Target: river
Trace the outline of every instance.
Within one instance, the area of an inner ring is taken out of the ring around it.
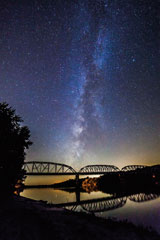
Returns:
[[[51,188],[43,188],[41,189],[37,188],[32,189],[25,189],[21,194],[21,196],[37,200],[43,200],[49,203],[58,204],[58,205],[74,211],[82,211],[99,216],[105,218],[115,218],[119,220],[126,220],[133,223],[137,225],[141,225],[147,227],[151,227],[159,233],[160,233],[160,195],[153,193],[143,193],[135,194],[127,196],[124,195],[119,197],[115,195],[107,194],[99,191],[88,193],[86,192],[76,193],[71,190],[67,191],[63,190],[59,190]],[[27,177],[25,184],[49,184],[66,180],[66,178],[58,177]]]

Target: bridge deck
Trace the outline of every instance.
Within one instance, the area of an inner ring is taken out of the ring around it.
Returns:
[[[28,172],[30,173],[26,173],[25,175],[30,176],[50,176],[54,175],[52,176],[67,175],[75,175],[73,176],[78,175],[98,175],[105,174],[105,172],[72,172],[56,173],[44,172],[40,173],[34,172]]]

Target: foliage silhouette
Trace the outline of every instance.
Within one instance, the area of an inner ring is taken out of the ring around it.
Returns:
[[[22,124],[23,120],[19,116],[15,114],[15,110],[11,107],[5,102],[1,103],[0,104],[0,189],[3,194],[9,194],[14,192],[16,187],[16,184],[24,179],[24,175],[25,171],[22,168],[24,162],[25,156],[26,155],[25,150],[29,148],[29,146],[33,143],[29,140],[30,136],[30,132],[27,126],[22,126]]]

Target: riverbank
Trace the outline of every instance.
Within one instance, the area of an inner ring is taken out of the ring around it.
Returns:
[[[52,205],[48,205],[42,201],[37,201],[22,197],[15,196],[5,201],[1,201],[0,210],[0,239],[3,240],[28,240],[32,239],[36,240],[47,239],[66,240],[77,239],[92,239],[125,240],[153,240],[159,240],[160,238],[155,232],[147,230],[141,227],[137,227],[132,224],[124,222],[119,222],[111,220],[106,220],[82,213],[77,213],[58,208],[56,208]]]

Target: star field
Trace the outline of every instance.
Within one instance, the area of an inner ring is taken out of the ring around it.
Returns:
[[[45,1],[11,1],[7,0],[0,2],[0,101],[7,101],[24,120],[24,124],[28,126],[31,132],[31,140],[35,143],[28,152],[26,160],[34,160],[60,162],[68,164],[76,168],[89,164],[113,164],[119,167],[131,164],[158,164],[160,159],[160,35],[159,0],[150,1],[140,0],[94,0],[85,0],[77,1],[73,0]]]

